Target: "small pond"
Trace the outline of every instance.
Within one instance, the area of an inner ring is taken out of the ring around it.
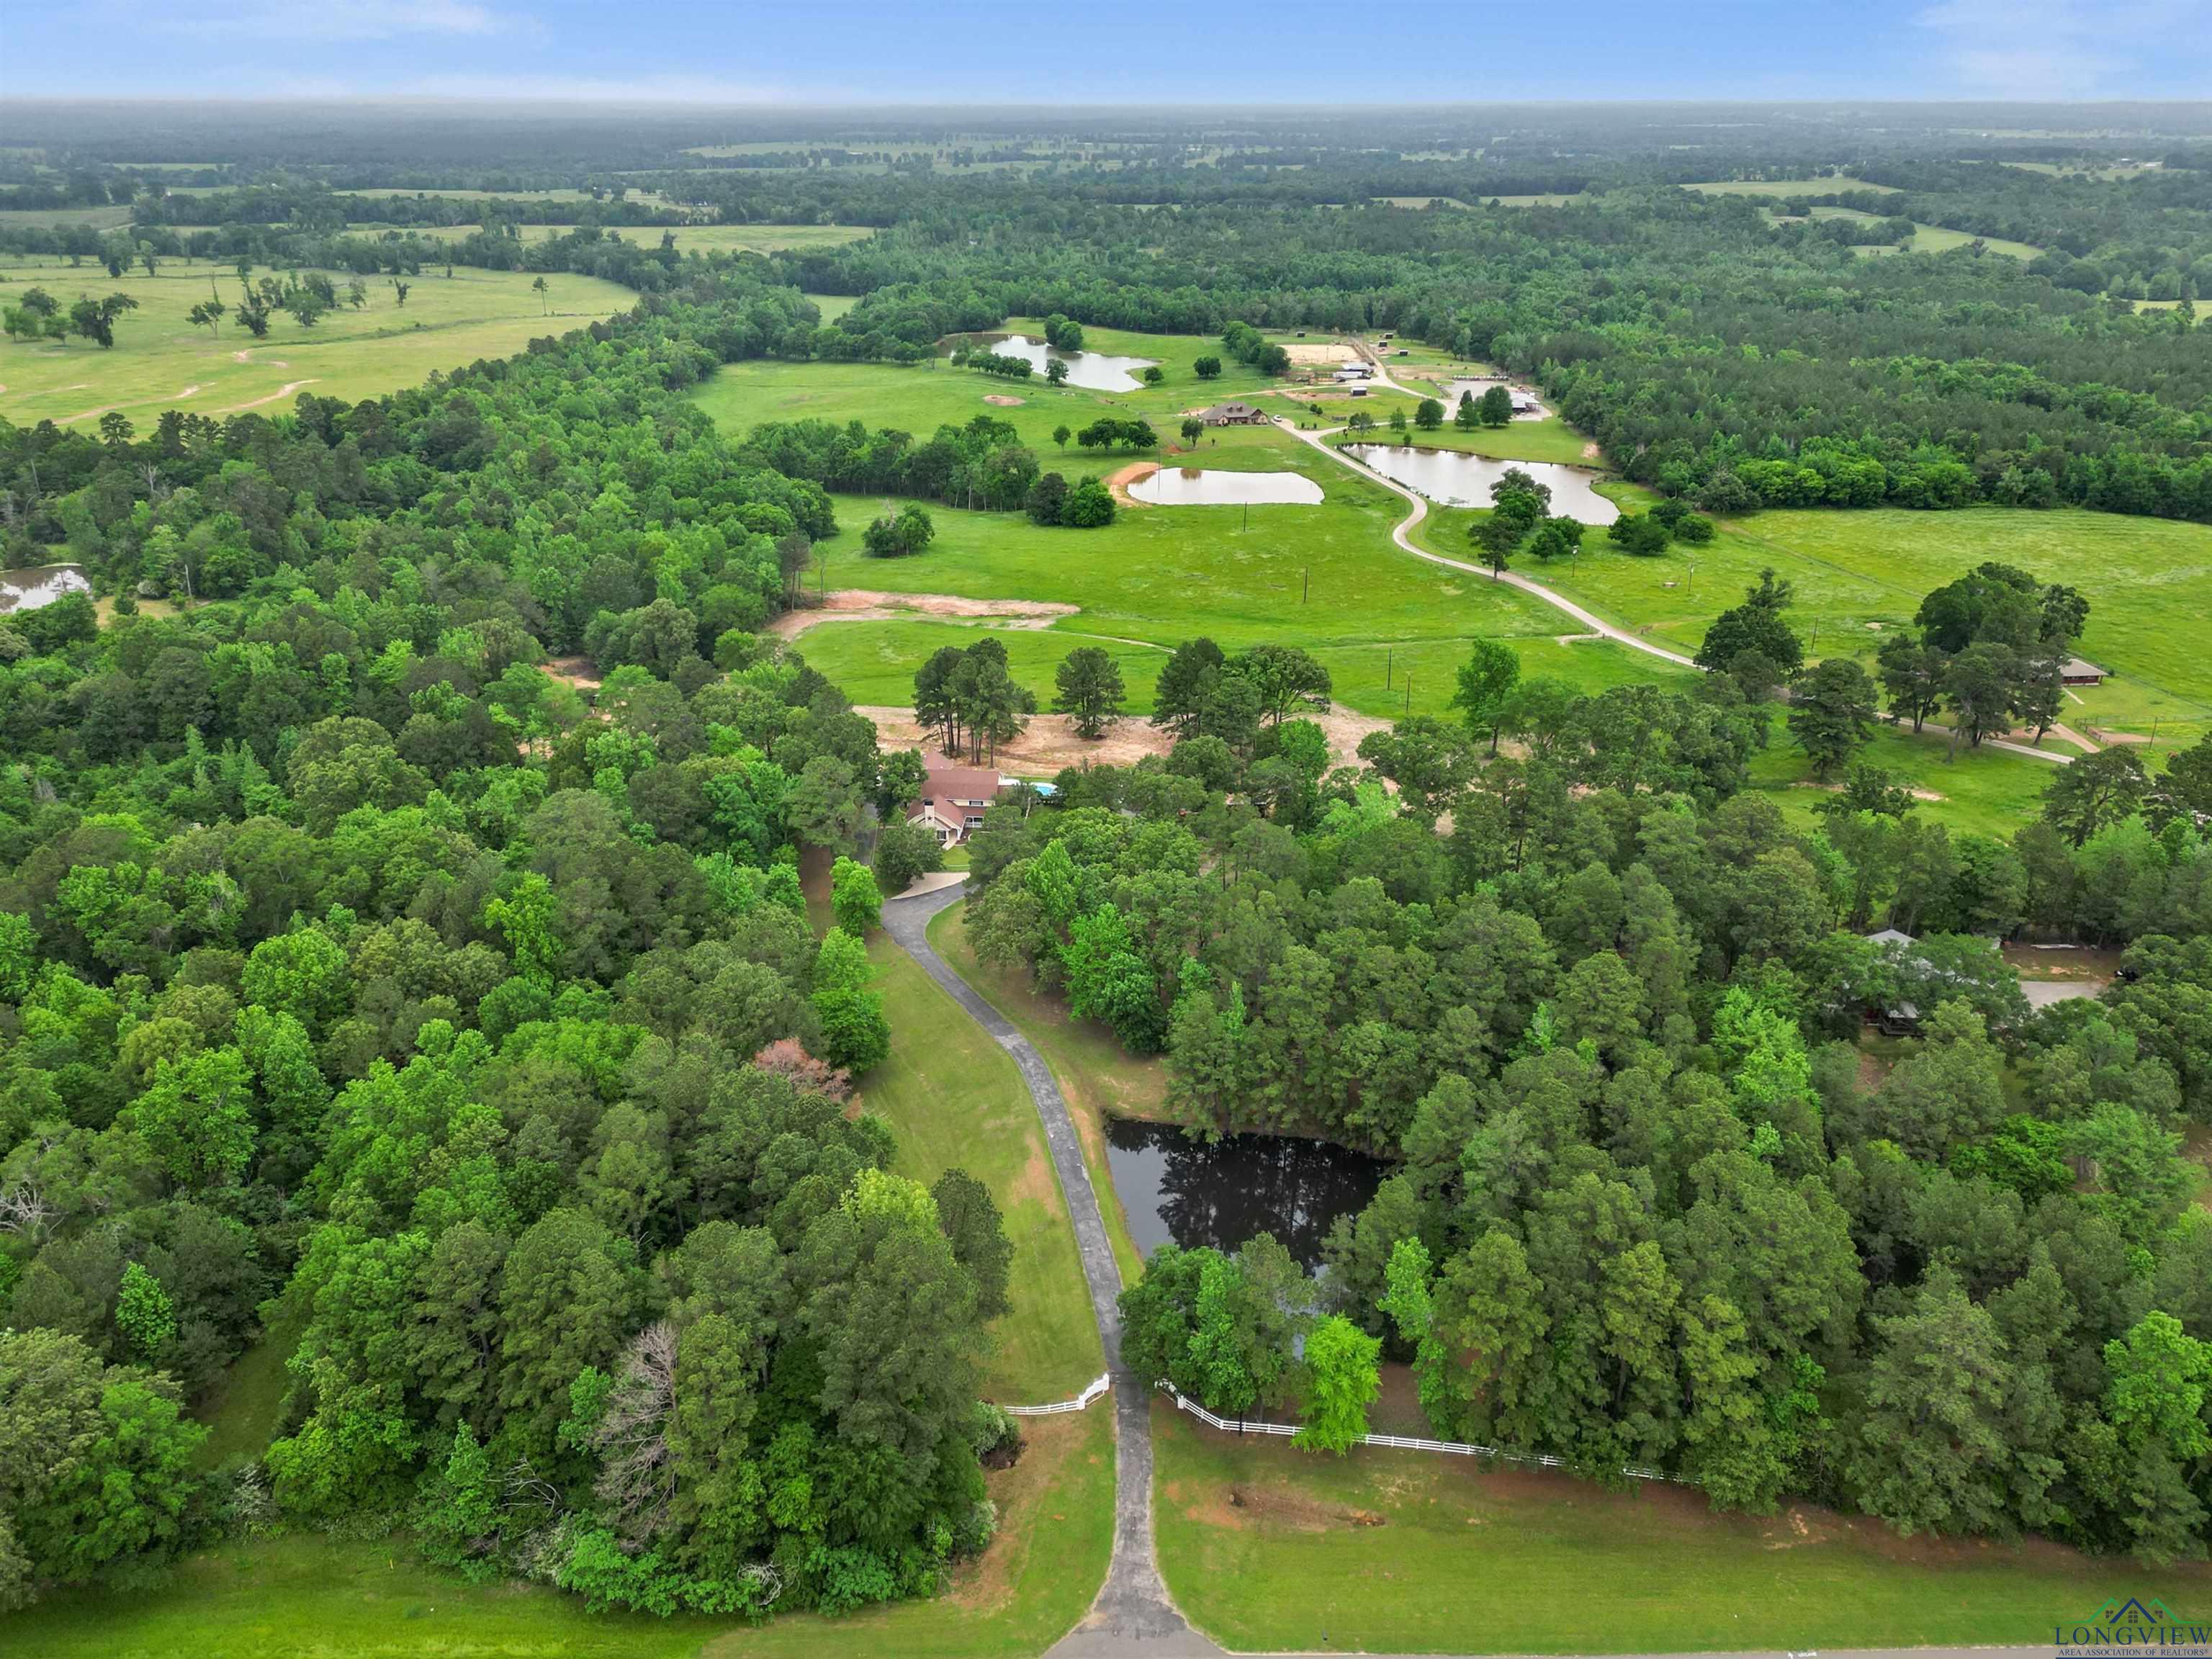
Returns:
[[[1235,471],[1164,467],[1127,486],[1128,494],[1136,500],[1160,506],[1269,503],[1320,504],[1325,497],[1320,484],[1294,471]]]
[[[1139,390],[1141,370],[1154,366],[1155,360],[1087,350],[1067,352],[1049,347],[1041,339],[1030,336],[987,333],[949,336],[944,343],[947,355],[958,347],[988,346],[995,355],[1018,357],[1030,362],[1037,378],[1042,379],[1050,361],[1063,361],[1068,367],[1067,385],[1097,391],[1121,392]]]
[[[1620,514],[1613,503],[1596,493],[1594,485],[1602,475],[1592,470],[1542,462],[1504,460],[1462,452],[1370,444],[1347,446],[1350,453],[1379,472],[1445,506],[1489,507],[1492,487],[1507,469],[1517,467],[1552,489],[1551,512],[1595,526],[1611,525]]]
[[[67,594],[90,592],[90,584],[79,566],[64,564],[0,571],[0,614],[39,609]]]
[[[1134,1243],[1146,1255],[1163,1243],[1235,1250],[1262,1231],[1271,1233],[1309,1272],[1320,1263],[1322,1241],[1338,1216],[1357,1213],[1371,1200],[1389,1166],[1374,1158],[1323,1141],[1261,1134],[1231,1134],[1210,1144],[1170,1125],[1109,1118],[1107,1127],[1109,1169]]]

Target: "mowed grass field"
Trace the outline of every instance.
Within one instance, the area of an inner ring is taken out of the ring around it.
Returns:
[[[212,295],[234,307],[241,291],[232,267],[203,261],[163,261],[151,278],[137,268],[118,279],[90,261],[72,269],[65,259],[50,258],[0,264],[0,304],[15,305],[27,288],[41,287],[66,308],[81,294],[100,298],[121,291],[139,303],[116,323],[116,345],[106,350],[80,337],[64,345],[0,342],[0,416],[24,426],[48,418],[62,425],[93,422],[109,409],[119,409],[144,431],[166,407],[217,416],[257,408],[281,413],[300,391],[353,401],[421,384],[430,373],[518,353],[534,337],[562,333],[627,309],[636,296],[618,285],[581,276],[550,273],[543,297],[532,288],[532,274],[455,268],[451,277],[434,270],[412,279],[405,306],[399,306],[388,278],[368,279],[366,305],[357,310],[343,302],[348,276],[333,276],[342,304],[308,330],[280,313],[262,341],[228,321],[215,336],[185,319],[191,307]]]
[[[190,1557],[156,1584],[129,1593],[104,1590],[55,1596],[31,1613],[0,1616],[0,1650],[14,1659],[258,1659],[276,1653],[310,1659],[826,1659],[862,1651],[932,1659],[1009,1659],[1041,1653],[1080,1620],[1103,1580],[1112,1540],[1113,1413],[1103,1404],[1084,1413],[1031,1422],[1020,1462],[986,1477],[1000,1516],[1000,1533],[981,1560],[960,1566],[945,1596],[835,1619],[795,1614],[756,1627],[729,1620],[587,1613],[578,1598],[514,1581],[473,1586],[424,1565],[405,1537],[360,1541],[304,1535],[244,1540]]]
[[[878,498],[839,497],[840,535],[821,544],[829,587],[1073,603],[1080,611],[1043,630],[1000,629],[1017,676],[1048,703],[1054,668],[1077,645],[1102,644],[1121,661],[1134,710],[1146,711],[1164,651],[1202,634],[1233,651],[1267,641],[1302,644],[1331,669],[1342,704],[1376,716],[1405,710],[1409,672],[1415,712],[1443,709],[1472,637],[1505,637],[1522,651],[1529,672],[1556,672],[1593,688],[1650,675],[1626,651],[1594,643],[1556,644],[1573,625],[1553,610],[1508,587],[1408,558],[1389,538],[1405,508],[1398,497],[1271,428],[1212,428],[1189,453],[1180,450],[1179,411],[1261,390],[1252,376],[1200,383],[1188,365],[1212,346],[1205,340],[1085,331],[1100,349],[1160,359],[1170,373],[1163,386],[1115,394],[1007,382],[961,370],[864,364],[744,363],[725,368],[698,399],[733,436],[769,419],[860,420],[920,434],[986,413],[1009,420],[1045,465],[1074,477],[1107,475],[1135,459],[1227,471],[1297,471],[1322,485],[1320,506],[1123,507],[1113,526],[1091,532],[1037,528],[1018,514],[976,513],[928,504],[938,534],[927,551],[908,560],[870,560],[860,554],[860,529],[887,504]],[[860,702],[908,703],[913,672],[940,645],[973,643],[977,630],[954,623],[902,620],[823,623],[802,635],[799,649]],[[1098,455],[1053,443],[1056,425],[1079,428],[1102,414],[1146,416],[1168,441],[1158,456]],[[1021,397],[1014,407],[986,404],[988,395]]]
[[[1767,566],[1795,584],[1794,622],[1818,655],[1852,653],[1870,667],[1883,635],[1908,624],[1925,593],[1990,560],[2079,587],[2092,606],[2081,651],[2114,674],[2101,686],[2069,693],[2063,718],[2066,723],[2148,735],[2156,722],[2160,745],[2191,740],[2212,725],[2212,659],[2198,647],[2190,620],[2212,615],[2212,526],[2083,511],[1978,507],[1954,512],[1773,510],[1724,523],[1714,542],[1698,549],[1678,544],[1660,559],[1629,558],[1595,535],[1574,564],[1549,569],[1530,560],[1521,570],[1613,620],[1680,651],[1694,652],[1715,615],[1736,603]],[[1419,532],[1425,545],[1452,556],[1467,557],[1467,529],[1479,515],[1457,509],[1433,510]]]
[[[1583,1653],[2034,1644],[2057,1623],[2080,1620],[2114,1593],[2161,1596],[2178,1610],[2212,1606],[2212,1572],[2199,1565],[2154,1570],[2042,1544],[1905,1542],[1871,1521],[1794,1506],[1771,1518],[1712,1515],[1699,1494],[1665,1486],[1617,1493],[1553,1474],[1480,1470],[1464,1460],[1386,1450],[1358,1450],[1343,1458],[1303,1454],[1283,1441],[1217,1433],[1155,1402],[1155,1522],[1159,1562],[1170,1591],[1191,1620],[1229,1650]]]
[[[1045,1146],[1041,1122],[1013,1060],[888,938],[878,935],[870,950],[894,1037],[890,1057],[866,1076],[857,1103],[890,1122],[898,1139],[900,1173],[929,1183],[951,1167],[962,1167],[991,1189],[1013,1249],[1009,1311],[992,1328],[997,1346],[986,1367],[984,1395],[1004,1404],[1040,1404],[1074,1396],[1105,1368],[1070,1219]]]

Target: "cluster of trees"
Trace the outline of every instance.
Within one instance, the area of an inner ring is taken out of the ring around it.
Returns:
[[[943,425],[926,442],[891,428],[871,432],[858,420],[842,425],[822,420],[765,422],[753,428],[743,447],[746,456],[790,477],[806,479],[836,492],[909,495],[971,509],[1012,511],[1024,507],[1039,477],[1039,464],[1011,422],[980,414],[962,426]]]
[[[104,349],[114,346],[114,325],[124,313],[138,308],[138,301],[125,293],[112,293],[98,301],[83,293],[64,310],[59,301],[40,287],[27,289],[19,301],[0,312],[0,325],[12,341],[64,343],[70,337],[82,337]]]
[[[1550,514],[1551,490],[1522,468],[1508,467],[1492,487],[1490,511],[1468,526],[1468,539],[1494,572],[1504,572],[1515,555],[1523,549],[1548,562],[1558,556],[1575,556],[1586,528],[1578,520]]]
[[[1148,449],[1158,447],[1157,433],[1149,422],[1140,417],[1122,418],[1103,416],[1085,426],[1074,434],[1077,443],[1085,449],[1110,450],[1115,448]]]
[[[1178,744],[1196,743],[1188,755],[1205,757],[1212,768],[1255,757],[1263,732],[1279,729],[1291,716],[1328,712],[1334,683],[1327,669],[1300,647],[1262,644],[1231,658],[1210,639],[1201,635],[1176,648],[1162,671],[1156,686],[1152,725],[1173,735]]]
[[[954,366],[974,368],[982,373],[1008,379],[1023,380],[1031,377],[1035,368],[1026,358],[993,351],[987,347],[957,349],[951,355]]]
[[[998,745],[1018,737],[1026,728],[1028,716],[1036,712],[1035,695],[1012,678],[1006,647],[1000,641],[987,636],[969,647],[942,647],[917,671],[915,678],[915,718],[922,727],[939,732],[943,751],[949,755],[964,754],[977,766],[994,757]]]
[[[1083,349],[1085,337],[1082,325],[1064,314],[1056,313],[1046,319],[1043,330],[1046,343],[1054,349],[1073,352]]]
[[[1486,387],[1479,399],[1471,390],[1462,392],[1453,411],[1454,424],[1462,431],[1471,431],[1481,427],[1501,428],[1510,424],[1513,416],[1511,393],[1501,382]],[[1441,425],[1442,405],[1437,406],[1431,419],[1427,406],[1437,400],[1424,399],[1416,420],[1426,428]]]
[[[1112,524],[1117,509],[1112,493],[1102,481],[1095,477],[1082,478],[1071,487],[1062,474],[1054,471],[1042,473],[1030,489],[1023,505],[1031,521],[1041,526],[1095,528]]]
[[[1996,562],[1988,562],[1923,598],[1911,628],[1888,635],[1878,649],[1877,671],[1894,719],[1910,721],[1916,732],[1940,708],[1952,715],[1954,747],[1961,736],[1972,744],[2016,725],[2032,729],[2039,742],[2057,719],[2063,702],[2063,672],[2089,614],[2088,602],[2075,588],[2062,584],[2043,584],[2029,573]]]
[[[1517,675],[1510,649],[1489,645],[1467,665],[1457,723],[1408,719],[1361,749],[1397,790],[1295,757],[1320,734],[1295,717],[1223,781],[1191,736],[1164,760],[1063,773],[1049,802],[992,812],[972,840],[971,936],[986,958],[1022,966],[1135,1047],[1165,1049],[1173,1106],[1196,1131],[1262,1128],[1322,1135],[1397,1159],[1370,1206],[1330,1235],[1325,1279],[1309,1285],[1267,1240],[1235,1255],[1164,1251],[1126,1300],[1130,1363],[1232,1414],[1295,1399],[1322,1444],[1356,1434],[1375,1353],[1412,1361],[1427,1416],[1445,1437],[1555,1454],[1605,1479],[1632,1462],[1692,1479],[1722,1507],[1764,1510],[1792,1496],[1863,1510],[1906,1532],[2048,1534],[2156,1560],[2203,1553],[2212,1486],[2212,1238],[2179,1131],[2212,1116],[2212,848],[2194,816],[2109,823],[2079,846],[2040,822],[2002,842],[1919,822],[1908,791],[1859,768],[1814,828],[1797,830],[1745,778],[1772,706],[1723,669],[1684,696],[1636,686],[1589,696]],[[2032,1012],[1990,937],[2022,929],[2127,945],[2124,975],[2101,996]],[[1868,1068],[1855,1038],[1869,1010],[1918,1006],[1924,1025],[1893,1065]],[[1922,936],[1904,951],[1863,936],[1883,921]]]
[[[1006,1245],[988,1191],[955,1170],[928,1188],[893,1175],[890,1131],[847,1105],[851,1078],[884,1058],[890,1032],[861,942],[880,902],[874,876],[839,857],[830,936],[815,939],[796,878],[800,848],[843,854],[916,790],[921,756],[888,754],[833,685],[761,634],[811,536],[834,529],[823,494],[727,447],[682,392],[784,296],[711,279],[686,298],[386,398],[215,422],[168,415],[146,441],[0,427],[0,456],[26,488],[8,549],[64,534],[119,612],[104,629],[81,593],[0,626],[0,1603],[127,1575],[224,1530],[289,1520],[412,1526],[437,1559],[556,1582],[599,1605],[757,1613],[925,1594],[992,1532],[978,1461],[1009,1429],[975,1394],[990,1318],[1005,1308]],[[265,1328],[300,1332],[276,1443],[207,1471],[184,1410]],[[593,708],[547,659],[586,642],[602,655]],[[139,585],[203,600],[162,618],[134,613]]]
[[[1291,366],[1287,349],[1277,343],[1271,342],[1246,321],[1231,321],[1222,333],[1223,349],[1230,357],[1267,375],[1278,375],[1286,373]]]
[[[1607,529],[1607,539],[1624,552],[1636,556],[1660,556],[1674,542],[1697,546],[1711,542],[1717,529],[1711,519],[1691,510],[1685,501],[1670,499],[1658,501],[1645,514],[1622,513]]]

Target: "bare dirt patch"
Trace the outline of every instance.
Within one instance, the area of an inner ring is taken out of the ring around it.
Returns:
[[[2116,951],[2080,948],[2069,949],[2008,943],[2001,945],[2002,957],[2026,979],[2049,981],[2081,981],[2101,984],[2111,981],[2120,964],[2120,953]]]
[[[1128,766],[1147,755],[1165,756],[1172,750],[1172,737],[1137,717],[1127,717],[1101,738],[1091,741],[1076,735],[1069,715],[1042,714],[1031,717],[1022,737],[999,749],[995,763],[1003,772],[1048,778],[1067,766],[1098,765]],[[1356,752],[1359,742],[1371,732],[1388,729],[1391,722],[1340,709],[1314,718],[1328,739],[1333,766],[1361,766]],[[887,748],[919,747],[927,750],[937,739],[915,720],[911,707],[861,706],[857,710],[877,724],[880,743]]]
[[[223,413],[234,413],[259,407],[282,400],[305,386],[317,383],[316,376],[303,380],[287,383],[272,393],[232,406],[217,412]],[[284,367],[284,364],[271,364],[270,367]]]
[[[588,656],[580,654],[550,659],[544,665],[544,670],[550,677],[561,681],[582,692],[595,692],[600,688],[603,678],[596,661]]]
[[[781,614],[770,623],[769,631],[781,638],[792,639],[825,622],[921,619],[945,621],[987,620],[1001,628],[1042,629],[1058,618],[1075,615],[1080,607],[1063,603],[981,599],[947,594],[896,593],[867,590],[840,590],[830,592],[822,605]]]
[[[1148,507],[1150,504],[1137,500],[1128,494],[1128,486],[1159,471],[1158,464],[1152,462],[1135,462],[1121,468],[1108,477],[1104,481],[1112,496],[1120,506],[1140,509]]]
[[[1071,716],[1042,714],[1030,717],[1027,730],[1014,743],[1000,746],[994,763],[1002,772],[1048,778],[1066,767],[1089,764],[1128,766],[1146,755],[1165,756],[1172,745],[1169,736],[1139,720],[1126,720],[1096,742],[1075,735]],[[916,723],[911,708],[863,706],[857,710],[878,726],[879,742],[886,748],[920,747],[927,752],[936,738]]]
[[[1316,365],[1346,363],[1360,360],[1360,354],[1353,345],[1346,342],[1336,341],[1322,343],[1285,343],[1284,348],[1292,365]]]
[[[985,394],[982,400],[988,404],[1003,407],[1020,406],[1025,403],[1026,399],[1005,394],[991,393]]]

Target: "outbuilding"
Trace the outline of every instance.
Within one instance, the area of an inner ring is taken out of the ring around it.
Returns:
[[[2094,687],[2100,684],[2107,672],[2100,666],[2081,657],[2069,657],[2062,666],[2061,676],[2063,684],[2070,687]]]

